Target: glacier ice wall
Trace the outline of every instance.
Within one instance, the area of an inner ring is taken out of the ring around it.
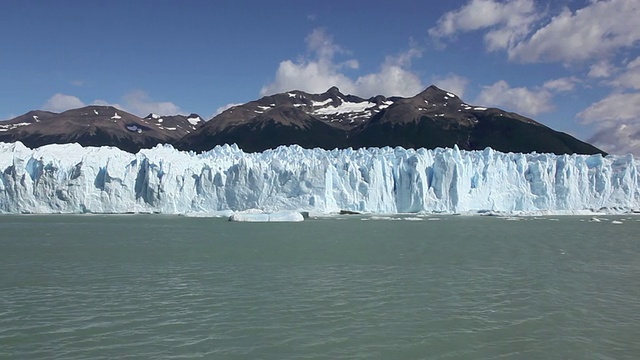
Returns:
[[[169,146],[161,146],[131,154],[111,147],[91,148],[75,144],[52,145],[31,150],[19,143],[0,143],[0,213],[116,213],[139,212],[182,213],[256,209],[268,211],[291,210],[330,212],[345,210],[379,213],[415,212],[538,211],[576,211],[608,208],[640,210],[640,163],[631,156],[524,154],[506,154],[487,149],[483,151],[461,151],[457,149],[411,150],[399,148],[327,150],[284,147],[260,153],[246,154],[235,146],[222,146],[202,154],[180,152]]]

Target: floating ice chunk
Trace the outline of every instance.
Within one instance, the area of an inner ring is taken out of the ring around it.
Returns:
[[[262,213],[247,212],[237,213],[234,214],[229,217],[229,221],[246,222],[297,222],[304,221],[304,217],[300,212],[294,211],[280,211],[282,212]]]
[[[378,220],[395,221],[399,221],[403,219],[395,217],[389,216],[372,216],[368,218],[364,218],[361,220]]]

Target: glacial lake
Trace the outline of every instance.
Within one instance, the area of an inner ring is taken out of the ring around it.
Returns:
[[[155,215],[0,215],[0,359],[197,359],[637,359],[640,353],[640,216],[561,216],[509,218],[482,216],[431,216],[400,215],[390,218],[361,215],[306,220],[298,223],[235,223],[224,219]]]

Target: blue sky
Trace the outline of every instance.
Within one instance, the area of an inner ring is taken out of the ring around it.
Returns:
[[[336,84],[343,92],[366,97],[378,94],[412,96],[433,83],[462,97],[467,103],[500,107],[529,116],[554,129],[567,132],[613,153],[640,153],[640,25],[640,0],[550,0],[380,1],[187,1],[92,1],[29,1],[3,0],[0,21],[0,119],[8,119],[34,109],[59,111],[90,104],[111,104],[143,117],[149,113],[197,113],[208,119],[227,106],[252,100],[266,94],[296,89],[319,93]]]

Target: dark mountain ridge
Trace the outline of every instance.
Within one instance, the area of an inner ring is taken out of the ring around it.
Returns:
[[[178,149],[185,150],[206,151],[218,145],[235,143],[243,150],[253,152],[295,143],[303,147],[319,147],[327,149],[352,147],[356,148],[394,146],[413,148],[458,147],[465,150],[481,150],[487,147],[504,152],[532,152],[566,154],[605,154],[602,150],[564,133],[555,131],[532,119],[496,108],[469,105],[457,96],[431,85],[422,92],[410,98],[376,96],[368,99],[342,94],[336,86],[321,94],[310,94],[300,91],[293,91],[272,95],[231,108],[216,116],[194,132],[187,134],[175,144]],[[286,122],[282,116],[287,113]]]
[[[31,148],[48,144],[77,142],[84,146],[115,146],[126,151],[133,152],[163,143],[171,144],[181,150],[202,152],[224,144],[236,144],[246,152],[257,152],[283,145],[296,144],[306,148],[320,147],[325,149],[397,146],[412,148],[457,147],[466,150],[481,150],[487,147],[503,152],[531,152],[565,154],[606,154],[599,149],[564,133],[556,131],[532,119],[496,108],[469,105],[453,93],[431,86],[411,98],[375,96],[367,99],[341,93],[335,86],[320,94],[312,94],[297,90],[271,95],[228,109],[204,123],[197,114],[165,116],[153,114],[141,118],[110,106],[89,106],[60,113],[32,111],[9,121],[0,122],[0,141],[9,142],[20,141]]]
[[[161,143],[174,143],[186,134],[196,129],[200,124],[204,123],[199,116],[193,114],[188,117],[182,115],[166,116],[160,116],[152,114],[144,118],[140,118],[134,115],[111,106],[87,106],[82,108],[74,109],[59,113],[40,111],[32,111],[11,120],[0,122],[0,141],[7,142],[19,141],[32,148],[50,144],[78,143],[84,146],[114,146],[129,152],[136,152],[143,148],[150,148]]]

